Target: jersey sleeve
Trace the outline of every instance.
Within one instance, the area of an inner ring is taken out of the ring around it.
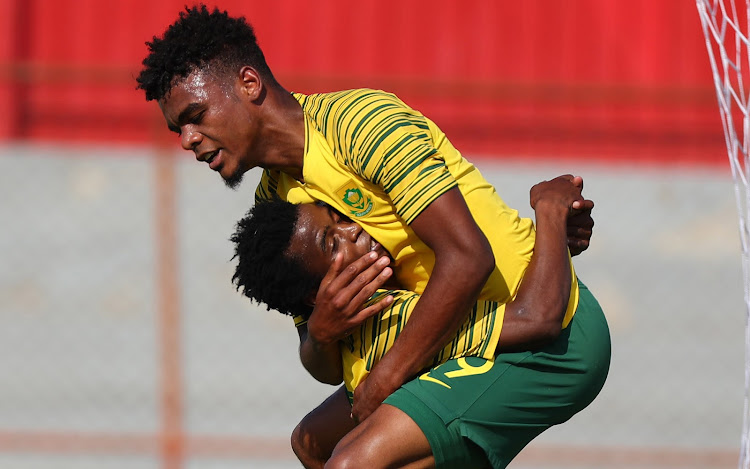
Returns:
[[[397,212],[407,223],[411,223],[430,203],[457,184],[448,169],[442,155],[433,141],[427,121],[420,113],[410,108],[395,96],[381,91],[364,90],[353,98],[351,103],[342,107],[337,117],[339,151],[345,157],[345,164],[361,176],[383,188],[395,206]]]
[[[303,316],[293,316],[294,325],[298,328],[299,327],[303,325],[307,325],[308,319]]]

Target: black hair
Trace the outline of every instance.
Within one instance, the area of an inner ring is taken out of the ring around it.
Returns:
[[[291,258],[286,252],[289,246],[298,218],[300,206],[275,198],[268,201],[258,201],[237,224],[235,232],[229,239],[235,244],[235,256],[238,261],[232,280],[238,291],[249,298],[287,315],[298,315],[308,318],[313,308],[304,301],[311,292],[316,292],[322,279],[313,275],[306,270],[300,259]]]
[[[176,22],[169,26],[161,38],[154,36],[152,42],[146,42],[150,53],[142,62],[143,68],[136,80],[138,84],[137,89],[144,89],[147,101],[163,99],[169,92],[176,79],[185,78],[192,72],[203,68],[209,63],[220,71],[239,69],[242,65],[249,65],[255,68],[261,76],[273,83],[275,81],[257,41],[253,28],[243,17],[230,17],[226,11],[221,11],[217,8],[210,12],[205,5],[201,4],[181,11]]]

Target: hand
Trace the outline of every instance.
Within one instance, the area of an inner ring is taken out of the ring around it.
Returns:
[[[567,174],[555,178],[549,181],[543,181],[533,186],[530,191],[530,199],[531,207],[536,211],[541,203],[552,203],[567,210],[569,214],[574,209],[579,209],[583,207],[584,200],[581,194],[583,183],[582,178]]]
[[[393,298],[389,296],[362,310],[363,305],[372,295],[393,274],[389,266],[390,259],[384,256],[379,259],[372,251],[344,268],[342,255],[338,254],[322,281],[316,296],[314,308],[307,325],[310,339],[322,344],[330,344],[347,336],[370,317],[380,312],[393,302]]]
[[[576,256],[589,248],[594,222],[591,213],[594,207],[594,202],[585,198],[581,207],[574,208],[567,220],[567,230],[568,246],[572,257]],[[578,186],[581,191],[583,190],[583,180],[580,176],[574,179],[574,184]]]
[[[567,232],[568,246],[572,257],[575,256],[586,250],[589,247],[594,223],[591,213],[594,206],[593,201],[585,200],[585,205],[583,209],[574,210],[567,220]]]
[[[560,203],[568,205],[567,232],[568,246],[572,257],[577,255],[589,248],[594,222],[591,213],[595,202],[583,198],[581,194],[583,187],[583,178],[570,175],[564,175],[549,181],[544,181],[534,186],[531,190],[531,204],[533,209],[542,200],[556,200]]]
[[[368,377],[361,382],[354,391],[353,403],[352,408],[351,415],[356,424],[361,423],[373,413],[392,392],[392,391],[379,385],[377,381]]]

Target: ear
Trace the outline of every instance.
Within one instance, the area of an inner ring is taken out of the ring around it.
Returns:
[[[252,101],[256,100],[261,94],[263,86],[263,82],[261,77],[257,70],[250,66],[243,66],[240,70],[239,76],[242,92]]]

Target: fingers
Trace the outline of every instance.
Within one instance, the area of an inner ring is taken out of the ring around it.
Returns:
[[[581,192],[582,178],[568,174],[559,176],[549,181],[544,181],[533,186],[530,192],[530,200],[532,208],[536,211],[538,202],[543,200],[557,204],[563,204],[568,210],[569,214],[574,214],[580,211],[584,211],[588,206],[593,206],[593,202],[584,199]]]
[[[342,287],[351,283],[353,279],[372,266],[374,262],[378,259],[377,254],[373,252],[369,252],[352,263],[343,267],[343,254],[337,254],[333,263],[329,269],[326,278],[331,277],[330,281],[333,287]]]
[[[569,231],[569,235],[571,235],[571,229],[582,229],[586,230],[590,233],[595,223],[591,215],[591,210],[583,210],[578,213],[573,214],[568,217],[567,226]]]
[[[590,209],[575,215],[569,216],[566,231],[569,249],[572,256],[576,256],[586,250],[589,246],[593,231],[594,221],[590,214]]]
[[[386,269],[390,263],[390,258],[383,256],[379,258],[376,253],[370,252],[344,268],[339,270],[340,273],[330,282],[330,288],[339,291],[350,287],[355,289],[360,290],[375,281],[378,286],[382,285],[387,278],[392,273],[389,268],[386,274]],[[379,277],[385,273],[385,278]]]
[[[384,258],[381,264],[380,260],[372,267],[358,276],[347,286],[340,290],[335,301],[340,303],[345,310],[356,312],[388,279],[392,273],[392,269],[387,267],[388,259]],[[370,316],[366,316],[361,320],[363,321]],[[373,311],[373,315],[379,311]],[[382,271],[377,271],[382,268]]]
[[[581,198],[573,202],[571,207],[572,207],[571,215],[575,215],[584,213],[588,213],[590,214],[594,207],[594,203],[592,200]]]
[[[587,241],[578,239],[574,239],[568,238],[568,245],[571,256],[576,256],[580,254],[588,248],[590,243]]]
[[[357,313],[353,319],[355,323],[356,322],[360,324],[365,322],[369,318],[380,313],[389,307],[393,303],[394,299],[392,295],[387,295],[386,297],[380,300],[376,304],[371,305]]]
[[[334,262],[326,276],[327,284],[321,284],[316,297],[316,308],[322,311],[329,311],[334,312],[342,332],[347,332],[353,328],[357,327],[370,317],[378,313],[390,305],[394,299],[387,297],[362,310],[362,305],[392,276],[392,270],[389,266],[390,258],[383,256],[379,258],[376,253],[368,253],[349,265],[342,267],[341,256],[336,256]]]
[[[583,178],[580,176],[574,176],[570,174],[566,174],[564,175],[558,176],[557,178],[553,179],[553,181],[556,179],[566,180],[568,181],[580,191],[584,190],[583,189]]]
[[[343,261],[343,255],[339,253],[334,257],[334,261],[329,268],[329,269],[321,282],[320,289],[324,288],[332,282],[341,273]]]

